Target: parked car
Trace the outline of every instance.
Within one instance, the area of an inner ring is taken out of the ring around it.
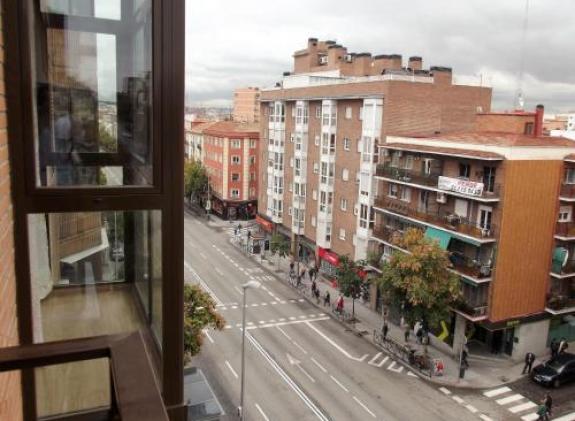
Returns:
[[[563,353],[554,358],[549,360],[544,363],[534,367],[531,373],[531,379],[536,382],[545,386],[559,387],[561,385],[575,380],[575,354]]]

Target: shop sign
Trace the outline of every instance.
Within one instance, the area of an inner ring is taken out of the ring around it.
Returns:
[[[481,196],[483,192],[484,184],[467,180],[449,177],[439,176],[438,181],[438,189],[446,191],[450,191],[467,195],[476,196]]]

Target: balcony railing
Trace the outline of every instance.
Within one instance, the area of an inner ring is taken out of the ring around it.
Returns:
[[[556,226],[556,235],[564,237],[575,237],[575,222],[559,222]]]
[[[553,261],[552,268],[552,272],[558,275],[571,275],[575,274],[575,260],[568,260],[565,265],[562,265],[562,262],[559,262]]]
[[[417,171],[392,167],[387,164],[379,164],[376,169],[376,175],[404,182],[426,186],[436,188],[438,188],[439,177],[443,174],[435,173],[427,174]],[[493,185],[489,192],[484,186],[481,196],[467,195],[466,196],[472,197],[491,198],[491,199],[499,197],[500,189],[500,184],[493,184]],[[464,192],[459,194],[465,195]]]
[[[168,421],[168,416],[146,352],[143,339],[139,332],[125,335],[111,335],[11,347],[0,349],[0,372],[27,369],[104,358],[110,359],[111,381],[110,409],[96,409],[79,414],[65,414],[49,417],[52,420],[93,419],[120,419],[124,421]],[[31,397],[23,396],[24,402]]]
[[[547,308],[557,311],[567,310],[575,307],[575,298],[571,298],[565,295],[556,295],[554,294],[549,297],[547,301]]]
[[[473,318],[486,317],[488,313],[488,306],[486,303],[479,305],[474,304],[465,302],[461,302],[455,306],[456,309],[469,316]]]
[[[562,197],[575,198],[575,184],[571,184],[563,182],[561,186],[560,192],[560,196]]]
[[[402,215],[409,217],[421,222],[435,225],[446,229],[452,231],[482,239],[495,239],[496,227],[493,223],[488,227],[480,227],[477,223],[466,218],[461,217],[452,213],[440,210],[434,211],[429,211],[425,212],[414,209],[403,203],[385,198],[376,198],[375,202],[375,206]]]

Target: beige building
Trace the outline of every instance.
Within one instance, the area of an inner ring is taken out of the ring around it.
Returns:
[[[260,119],[260,107],[259,103],[260,97],[260,89],[257,87],[249,87],[245,88],[239,88],[234,91],[233,114],[233,121],[252,123],[258,123]]]

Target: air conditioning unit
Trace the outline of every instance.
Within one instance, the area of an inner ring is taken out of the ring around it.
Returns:
[[[445,193],[439,192],[438,191],[436,198],[437,203],[440,203],[445,204],[447,201],[447,196]]]
[[[355,205],[354,208],[353,212],[354,216],[357,216],[359,213],[359,209],[358,205]]]
[[[328,57],[326,56],[320,56],[319,59],[319,63],[322,64],[327,64],[328,62]]]

